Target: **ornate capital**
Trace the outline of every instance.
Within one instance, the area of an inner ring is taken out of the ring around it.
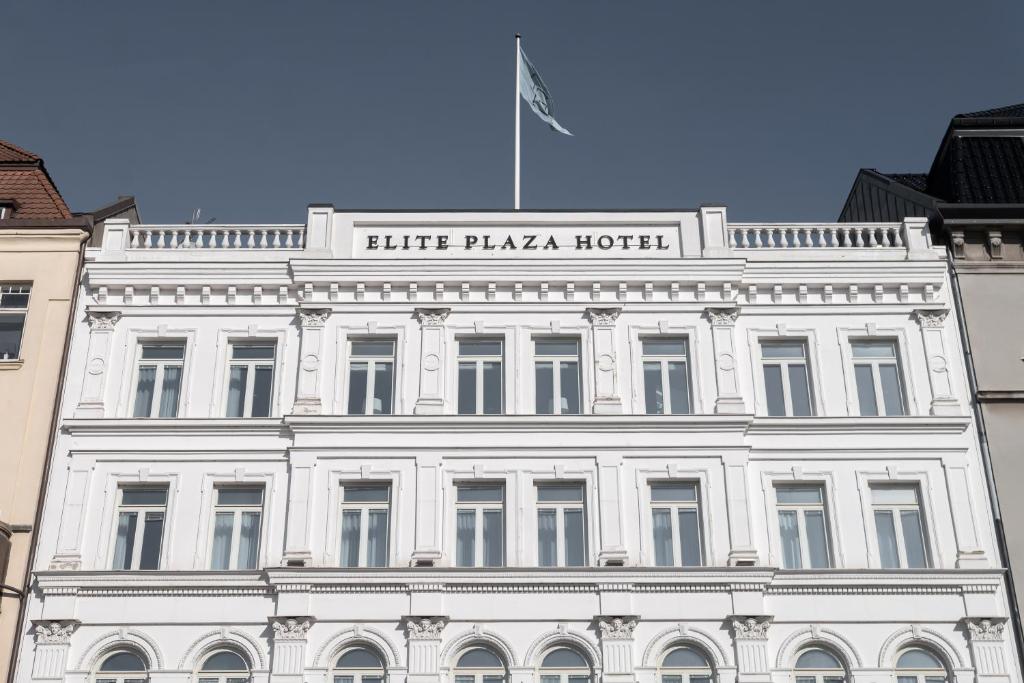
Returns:
[[[1006,618],[966,618],[965,621],[969,635],[971,641],[1002,641]]]
[[[633,633],[638,623],[638,619],[633,616],[617,616],[615,617],[600,617],[598,620],[598,625],[601,632],[601,638],[611,640],[624,640],[633,638]]]
[[[734,639],[739,640],[767,640],[768,636],[768,630],[771,623],[772,617],[763,615],[753,616],[745,616],[735,615],[730,618],[734,633]]]
[[[707,307],[705,312],[712,326],[733,326],[738,318],[739,312],[739,308],[733,307]]]
[[[939,328],[943,327],[944,321],[950,311],[947,309],[919,309],[914,311],[915,316],[922,328]]]
[[[297,617],[275,617],[271,619],[271,624],[274,634],[275,640],[304,640],[307,632],[312,625],[314,621],[313,617],[303,616]]]
[[[592,325],[599,326],[612,326],[614,325],[622,310],[621,308],[586,308],[586,314]]]
[[[451,308],[416,308],[415,314],[419,322],[422,326],[441,326],[451,312]]]
[[[68,644],[70,641],[70,637],[79,623],[77,620],[34,620],[33,624],[35,628],[35,640],[37,644]]]
[[[303,329],[312,329],[323,328],[331,313],[331,310],[326,308],[299,308],[298,313],[300,320],[300,324]]]
[[[117,311],[103,311],[91,310],[86,312],[88,322],[90,329],[99,331],[106,330],[113,330],[116,324],[121,317],[121,313]]]
[[[441,636],[442,631],[448,622],[448,618],[443,616],[435,617],[408,617],[405,622],[407,637],[410,640],[439,640]]]

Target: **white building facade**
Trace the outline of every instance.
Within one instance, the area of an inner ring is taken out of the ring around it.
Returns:
[[[674,212],[348,213],[313,205],[304,226],[137,226],[108,220],[103,246],[89,251],[42,522],[36,571],[16,680],[85,682],[310,683],[960,683],[1022,681],[1011,626],[943,250],[931,246],[923,218],[898,224],[776,225],[730,224],[721,206]]]

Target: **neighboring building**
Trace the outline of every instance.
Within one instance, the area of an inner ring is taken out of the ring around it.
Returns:
[[[93,247],[101,245],[105,228],[106,221],[113,219],[124,219],[134,224],[142,222],[141,220],[136,201],[134,196],[119,196],[115,202],[84,215],[90,215],[93,221],[93,231],[87,246]]]
[[[1024,419],[1024,231],[1024,104],[960,115],[952,118],[928,174],[885,174],[869,169],[860,170],[839,221],[897,221],[906,216],[927,216],[935,240],[949,249],[959,291],[975,379],[975,399],[983,417],[983,443],[988,447],[992,482],[998,497],[997,523],[1005,540],[1009,568],[1015,572],[1016,611],[1018,620],[1024,597],[1024,496],[1018,497],[1017,485],[1024,484],[1024,454],[1020,434]]]
[[[23,598],[30,584],[28,569],[53,421],[83,246],[90,234],[91,222],[88,217],[73,217],[46,170],[40,157],[0,140],[0,432],[4,443],[0,451],[0,585],[0,680],[5,680],[11,667]]]
[[[1006,683],[1022,681],[996,541],[944,251],[931,245],[925,222],[816,225],[728,224],[724,207],[662,212],[345,212],[314,205],[304,226],[148,226],[107,219],[102,247],[88,251],[44,513],[17,680],[343,683],[770,683]]]

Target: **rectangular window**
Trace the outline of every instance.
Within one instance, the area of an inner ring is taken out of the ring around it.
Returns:
[[[497,567],[504,566],[504,487],[500,484],[483,484],[473,483],[457,485],[456,518],[456,565],[462,567]]]
[[[819,485],[785,485],[776,487],[776,498],[784,569],[794,569],[827,568],[831,567],[831,555],[824,499],[823,487]]]
[[[919,503],[919,489],[915,486],[902,486],[880,485],[871,487],[872,504],[881,566],[885,568],[927,568],[929,564],[926,542],[925,526]]]
[[[386,483],[357,483],[343,483],[342,493],[340,565],[344,567],[384,567],[388,565],[390,485]]]
[[[688,344],[686,338],[667,338],[654,337],[641,339],[643,378],[646,410],[646,414],[687,414],[691,413],[688,373]]]
[[[142,345],[137,370],[136,392],[133,413],[133,417],[159,417],[164,418],[177,416],[181,389],[185,346],[183,342],[171,343],[147,343]]]
[[[395,358],[395,340],[377,339],[375,340],[353,340],[350,344],[348,414],[353,415],[369,415],[392,414]]]
[[[271,342],[248,342],[244,343],[232,343],[230,349],[227,417],[270,417],[274,372],[274,364],[276,345]]]
[[[652,514],[653,541],[656,566],[702,566],[702,545],[698,490],[697,484],[693,482],[659,482],[650,484]]]
[[[851,346],[860,413],[863,416],[897,416],[906,414],[896,342],[892,340],[851,341]]]
[[[580,414],[580,402],[579,340],[573,339],[559,339],[546,338],[534,340],[535,391],[536,414]]]
[[[113,564],[113,570],[154,570],[159,569],[164,522],[167,502],[167,487],[122,487],[118,491],[117,525]]]
[[[263,501],[263,487],[248,487],[224,486],[215,488],[214,526],[211,569],[217,570],[252,569],[257,567],[261,527],[261,517]]]
[[[802,340],[761,341],[763,373],[768,411],[769,416],[809,416],[813,414],[810,380],[806,352],[806,343]]]
[[[537,486],[538,514],[538,558],[540,567],[548,567],[584,566],[586,562],[586,527],[584,507],[584,489],[582,484],[542,484]]]
[[[502,368],[503,352],[501,339],[459,339],[458,344],[458,413],[462,415],[483,414],[501,414],[503,406],[503,387]]]
[[[20,349],[31,288],[29,284],[6,284],[0,286],[0,360],[18,360],[20,356]]]

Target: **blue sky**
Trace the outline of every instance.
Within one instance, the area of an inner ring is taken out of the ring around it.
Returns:
[[[307,203],[328,203],[343,208],[508,208],[512,205],[514,32],[522,32],[525,48],[553,92],[556,116],[576,137],[556,135],[523,108],[523,208],[666,208],[725,202],[733,220],[835,220],[858,167],[898,171],[925,171],[952,114],[1024,101],[1024,56],[1020,48],[1024,2],[946,0],[755,0],[338,1],[330,2],[115,2],[4,2],[0,18],[7,29],[0,45],[0,137],[41,154],[72,210],[92,210],[124,194],[136,194],[146,222],[184,222],[196,207],[219,222],[303,222]]]

